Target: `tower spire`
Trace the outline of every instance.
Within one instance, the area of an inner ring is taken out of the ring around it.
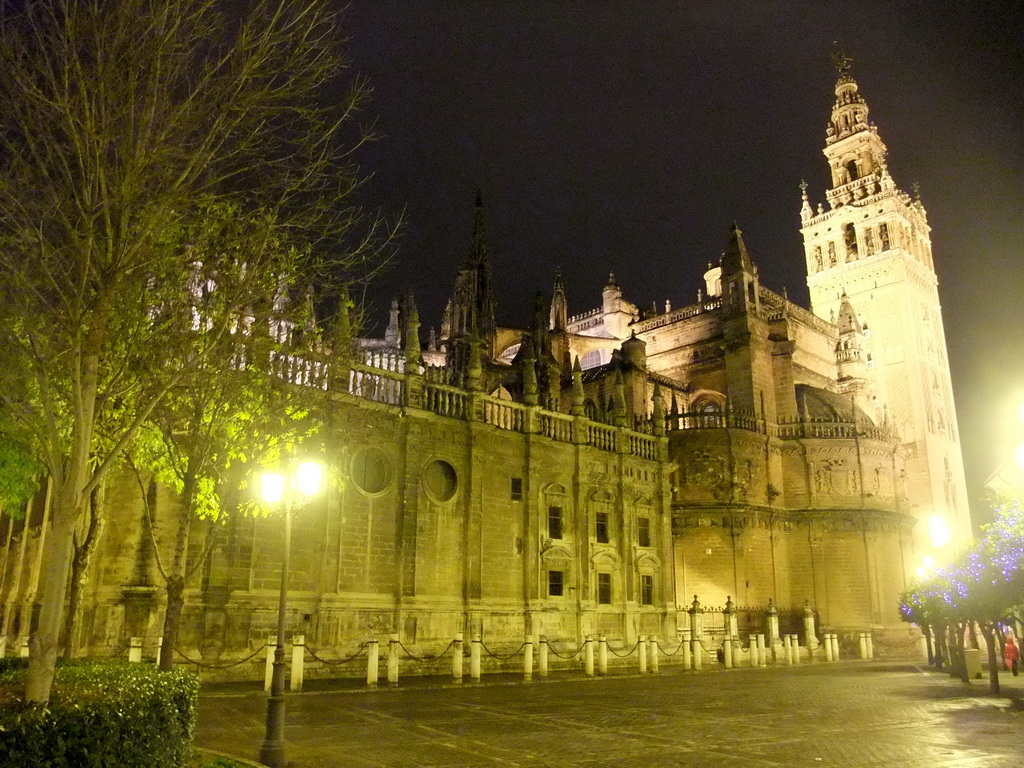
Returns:
[[[565,331],[567,327],[567,302],[560,268],[557,268],[555,274],[549,321],[549,328],[553,331]]]

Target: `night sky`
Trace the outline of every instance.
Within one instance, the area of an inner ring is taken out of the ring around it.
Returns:
[[[799,230],[800,180],[807,179],[812,203],[823,202],[828,175],[822,151],[836,77],[829,55],[837,38],[854,62],[852,72],[889,149],[889,167],[898,186],[909,192],[917,181],[929,219],[971,494],[1024,436],[1016,409],[1024,400],[1024,327],[1020,312],[1024,286],[1024,99],[1020,9],[992,3],[642,2],[566,0],[352,0],[347,13],[350,55],[376,89],[368,111],[383,138],[361,154],[363,168],[376,174],[363,199],[392,212],[407,209],[398,267],[374,289],[378,336],[391,294],[414,289],[425,328],[437,327],[458,266],[467,254],[476,188],[483,190],[500,323],[524,326],[535,291],[549,291],[556,266],[565,274],[570,315],[595,307],[611,270],[629,298],[643,307],[670,299],[674,308],[693,302],[707,263],[718,259],[733,219],[738,220],[764,283],[807,305],[803,252]]]

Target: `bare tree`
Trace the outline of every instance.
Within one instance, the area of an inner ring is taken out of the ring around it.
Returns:
[[[343,91],[346,63],[340,52],[338,18],[327,0],[254,0],[230,4],[213,0],[31,0],[6,7],[0,23],[0,276],[0,385],[2,431],[32,447],[53,482],[52,525],[38,630],[34,636],[25,696],[30,703],[49,700],[75,533],[92,494],[162,399],[250,309],[272,305],[280,275],[325,282],[344,277],[346,268],[373,260],[392,230],[354,205],[350,196],[361,182],[351,151],[368,137],[357,129],[357,108],[367,89],[359,79]],[[232,246],[229,221],[242,221]],[[210,286],[210,259],[216,262],[217,283]]]

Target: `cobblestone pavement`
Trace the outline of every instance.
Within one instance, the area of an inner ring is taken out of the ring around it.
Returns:
[[[525,684],[431,687],[410,680],[408,687],[372,692],[317,690],[291,695],[288,701],[288,756],[295,768],[454,766],[594,767],[599,766],[712,766],[716,768],[776,766],[1019,768],[1024,764],[1024,711],[1019,698],[989,697],[986,682],[977,681],[967,686],[942,674],[909,664],[853,662],[788,668],[712,670],[696,673],[663,670],[660,676],[561,679]],[[260,693],[226,687],[208,690],[201,699],[198,746],[255,759],[263,736],[265,697]],[[1024,692],[1015,679],[1007,688],[1011,694]]]

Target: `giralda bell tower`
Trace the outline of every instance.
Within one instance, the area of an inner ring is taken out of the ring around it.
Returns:
[[[826,203],[813,210],[804,184],[801,218],[812,310],[822,318],[836,322],[844,293],[866,331],[877,399],[873,411],[897,432],[906,450],[905,492],[910,514],[918,518],[913,543],[918,562],[932,555],[939,563],[971,538],[971,525],[950,373],[926,213],[919,197],[898,189],[886,166],[886,148],[875,126],[868,121],[868,107],[849,71],[851,62],[840,54],[836,57],[839,75],[824,151],[831,173],[831,187],[825,194]]]

